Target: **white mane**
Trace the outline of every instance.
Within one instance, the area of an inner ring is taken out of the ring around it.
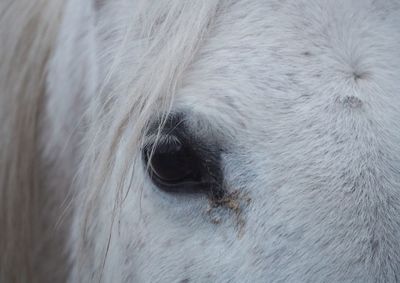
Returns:
[[[26,282],[35,279],[35,264],[38,247],[36,242],[43,236],[40,225],[42,221],[40,211],[44,198],[40,186],[38,133],[40,129],[38,118],[44,98],[45,66],[53,47],[53,43],[58,31],[58,21],[62,7],[61,1],[29,0],[10,1],[6,0],[0,3],[0,36],[1,40],[0,57],[0,183],[0,225],[1,229],[0,244],[0,282]]]

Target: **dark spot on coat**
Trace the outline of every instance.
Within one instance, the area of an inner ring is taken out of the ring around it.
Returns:
[[[349,108],[358,108],[362,107],[363,103],[360,99],[354,96],[347,96],[343,98],[341,102],[342,102],[343,105]]]
[[[354,80],[354,81],[358,82],[356,81],[367,79],[369,75],[367,72],[353,71],[352,75]]]

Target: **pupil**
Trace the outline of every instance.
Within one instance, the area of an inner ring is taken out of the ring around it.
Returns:
[[[162,181],[168,183],[176,183],[190,178],[192,180],[195,172],[194,168],[196,160],[189,150],[188,150],[179,143],[172,144],[162,144],[157,147],[154,152],[151,161],[151,168],[154,174]]]

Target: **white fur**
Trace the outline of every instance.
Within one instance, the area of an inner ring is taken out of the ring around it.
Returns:
[[[68,247],[72,266],[68,282],[396,282],[400,279],[400,2],[396,0],[310,0],[288,1],[220,0],[151,1],[139,0],[91,1],[68,0],[47,78],[48,96],[43,134],[44,154],[55,162],[65,178],[66,188],[73,182],[72,222]],[[186,123],[197,136],[222,143],[226,148],[222,156],[225,187],[230,191],[240,191],[244,227],[240,227],[234,214],[222,209],[209,213],[207,197],[173,195],[162,192],[147,177],[140,151],[146,140],[145,134],[150,122],[171,112],[185,112]]]

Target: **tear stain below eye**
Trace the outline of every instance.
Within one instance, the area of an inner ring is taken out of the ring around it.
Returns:
[[[248,207],[251,202],[251,198],[249,197],[247,193],[241,193],[238,189],[230,193],[226,193],[221,197],[217,198],[213,197],[209,197],[209,205],[206,211],[207,215],[210,217],[211,223],[216,224],[220,224],[223,220],[223,215],[229,214],[234,216],[235,222],[235,227],[238,232],[238,238],[242,238],[244,233],[245,223],[246,225],[244,214],[243,212],[246,207]]]

